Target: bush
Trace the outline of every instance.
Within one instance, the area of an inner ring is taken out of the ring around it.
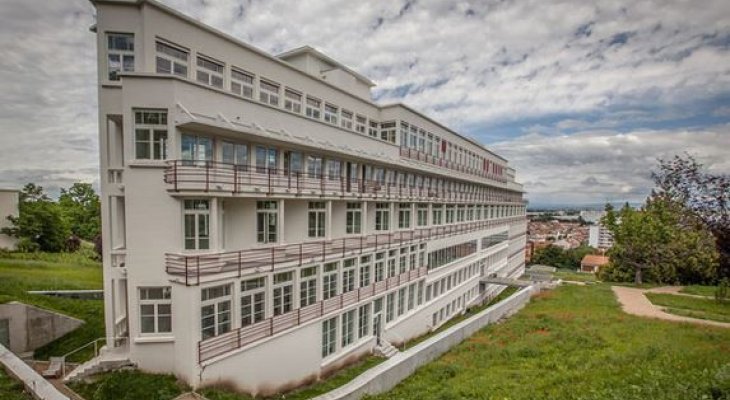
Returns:
[[[725,302],[730,300],[730,279],[724,277],[719,283],[715,292],[715,297],[716,301],[721,302]]]

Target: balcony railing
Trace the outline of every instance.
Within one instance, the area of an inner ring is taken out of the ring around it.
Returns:
[[[313,173],[283,170],[276,168],[257,167],[209,161],[169,160],[164,180],[174,192],[189,191],[240,193],[253,193],[330,196],[382,199],[421,199],[425,201],[464,202],[509,202],[518,205],[525,205],[519,197],[491,193],[486,190],[458,190],[450,188],[445,185],[411,186],[391,181],[368,179],[348,178],[343,175],[336,177],[329,176],[325,173]]]
[[[427,275],[427,267],[421,267],[371,284],[292,311],[287,313],[265,319],[256,323],[198,342],[198,351],[199,361],[203,362],[255,342],[293,328],[307,322],[334,312],[402,285],[416,280]]]
[[[509,182],[504,176],[489,173],[486,171],[475,168],[469,167],[452,162],[439,157],[434,156],[421,151],[405,147],[400,147],[400,156],[427,163],[444,168],[450,169],[456,171],[481,177],[503,183]]]
[[[168,274],[182,276],[186,285],[199,285],[202,277],[214,277],[224,274],[234,274],[240,277],[245,272],[256,272],[273,271],[278,267],[300,266],[307,263],[324,261],[328,259],[337,258],[403,245],[418,241],[431,240],[490,228],[524,220],[523,216],[490,221],[481,221],[403,231],[294,244],[227,252],[194,255],[170,253],[166,253],[166,270]]]

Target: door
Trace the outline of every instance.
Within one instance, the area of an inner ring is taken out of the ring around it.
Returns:
[[[0,319],[0,345],[1,345],[9,349],[10,345],[9,330],[9,319]]]

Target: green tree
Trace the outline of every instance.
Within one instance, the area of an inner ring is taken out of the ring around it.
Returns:
[[[16,237],[20,240],[19,247],[25,250],[37,250],[51,252],[59,252],[65,249],[65,241],[70,233],[67,222],[59,205],[51,200],[43,191],[43,187],[28,183],[19,194],[19,213],[18,217],[7,216],[12,226],[1,229],[3,233]]]
[[[58,203],[62,210],[67,220],[72,233],[81,238],[91,241],[99,234],[101,221],[100,214],[100,201],[91,184],[87,183],[75,183],[67,190],[62,188]]]

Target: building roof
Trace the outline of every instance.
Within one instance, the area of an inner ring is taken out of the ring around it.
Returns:
[[[593,255],[589,254],[584,257],[581,262],[581,265],[590,266],[603,266],[609,263],[609,259],[607,256],[599,255]]]
[[[355,71],[343,64],[335,60],[318,50],[308,45],[307,45],[284,52],[276,56],[283,60],[303,54],[308,54],[313,56],[349,73],[365,84],[371,87],[375,86],[375,83],[371,80],[363,75]]]

